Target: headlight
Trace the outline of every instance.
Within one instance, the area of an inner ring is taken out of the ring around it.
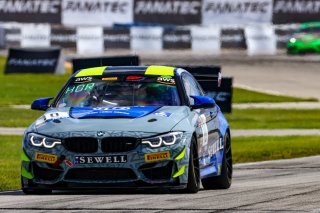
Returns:
[[[295,38],[291,38],[290,41],[291,43],[295,43],[296,41],[296,39]]]
[[[56,146],[57,145],[61,144],[61,140],[60,139],[56,139],[40,135],[34,133],[30,133],[28,136],[28,141],[34,146],[39,147],[52,148]]]
[[[163,146],[163,145],[168,146],[175,144],[180,142],[183,134],[182,132],[173,132],[162,135],[156,136],[155,137],[142,139],[142,143],[144,144],[148,144],[150,147],[155,148]]]

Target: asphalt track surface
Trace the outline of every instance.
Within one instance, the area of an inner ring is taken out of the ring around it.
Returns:
[[[234,178],[231,188],[227,190],[202,190],[196,194],[170,194],[167,190],[133,191],[86,191],[80,192],[74,191],[70,192],[66,191],[54,191],[53,195],[24,195],[20,190],[16,191],[0,192],[0,212],[56,212],[60,211],[67,212],[176,212],[320,212],[320,156],[312,157],[293,159],[289,160],[269,161],[257,163],[241,164],[236,165],[234,169]]]

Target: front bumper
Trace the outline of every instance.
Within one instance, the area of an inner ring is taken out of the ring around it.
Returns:
[[[161,187],[178,188],[185,188],[188,178],[189,146],[190,148],[191,135],[185,133],[180,143],[169,146],[157,148],[151,148],[144,144],[138,144],[134,149],[127,152],[122,152],[106,153],[102,152],[100,144],[98,151],[94,153],[76,153],[66,149],[63,144],[51,149],[36,147],[29,144],[25,136],[23,148],[21,169],[22,181],[23,188],[39,188],[62,189],[111,188],[157,188]],[[95,162],[91,163],[79,164],[79,156],[90,158],[100,158],[104,156],[126,156],[127,161],[120,163],[116,161],[111,163],[106,162],[100,163]],[[147,154],[156,156],[160,153],[165,154],[164,157],[150,161],[145,158]],[[40,160],[36,157],[39,153],[43,156],[47,157]],[[54,161],[51,162],[49,157],[53,157]]]

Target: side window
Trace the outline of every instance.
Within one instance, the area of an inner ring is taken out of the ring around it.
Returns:
[[[192,106],[194,104],[194,100],[189,96],[199,96],[203,95],[196,81],[188,74],[184,73],[182,76],[182,79],[185,90],[189,100],[189,102]]]

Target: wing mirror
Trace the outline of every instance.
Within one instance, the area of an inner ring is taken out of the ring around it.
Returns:
[[[207,108],[213,108],[216,104],[214,100],[214,99],[211,98],[206,96],[189,96],[194,99],[194,105],[191,106],[192,109]]]
[[[53,100],[53,97],[47,97],[45,98],[40,98],[32,102],[31,107],[31,109],[36,110],[44,110],[44,111],[49,108],[49,103],[52,98]]]

